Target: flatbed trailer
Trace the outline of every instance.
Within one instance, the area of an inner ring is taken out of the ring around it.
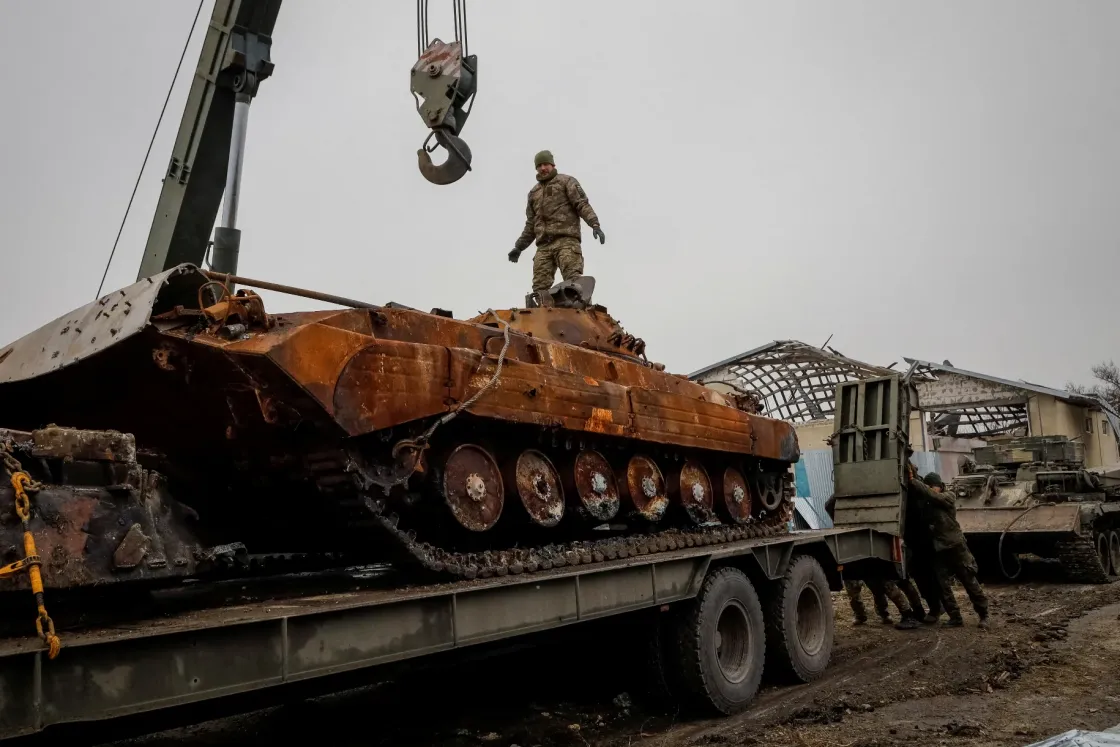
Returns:
[[[799,681],[811,681],[824,672],[832,653],[834,625],[830,592],[842,588],[841,574],[894,576],[903,570],[898,536],[875,529],[848,527],[685,549],[524,575],[412,587],[323,594],[178,612],[140,621],[66,632],[61,656],[50,661],[38,637],[0,641],[0,740],[32,734],[56,725],[105,720],[257,691],[640,610],[659,608],[654,660],[666,688],[684,703],[725,714],[741,711],[754,699],[764,666]]]

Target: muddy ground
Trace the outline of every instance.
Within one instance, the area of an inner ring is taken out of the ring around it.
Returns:
[[[635,675],[635,653],[616,643],[641,628],[636,620],[577,626],[530,649],[479,660],[449,662],[432,670],[395,672],[392,681],[115,743],[120,747],[162,747],[166,745],[223,745],[328,739],[334,745],[550,747],[679,747],[698,745],[788,745],[800,747],[871,747],[941,745],[1023,745],[1072,728],[1103,729],[1120,723],[1120,584],[1101,586],[1067,585],[1037,578],[1033,582],[987,587],[992,600],[993,628],[979,631],[962,590],[958,590],[968,626],[901,631],[875,623],[856,628],[844,594],[834,594],[837,633],[832,665],[820,681],[800,686],[765,686],[751,710],[731,719],[693,720],[642,701],[643,679]]]

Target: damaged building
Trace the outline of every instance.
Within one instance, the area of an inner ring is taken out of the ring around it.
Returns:
[[[925,416],[920,422],[923,429],[920,434],[923,451],[969,453],[972,446],[1019,436],[1064,436],[1081,444],[1086,467],[1104,467],[1120,462],[1120,446],[1116,435],[1120,428],[1120,417],[1104,399],[1096,394],[1082,394],[960,369],[946,362],[940,364],[907,358],[906,363],[913,367],[913,381],[918,392],[919,404]],[[912,434],[912,441],[917,441],[918,434]]]
[[[959,474],[974,450],[989,443],[1023,435],[1060,435],[1081,443],[1087,468],[1120,463],[1120,416],[1098,395],[1076,393],[960,369],[946,362],[940,364],[904,357],[905,365],[878,366],[847,357],[830,346],[819,347],[796,341],[778,340],[691,373],[688,378],[722,392],[756,399],[765,415],[794,423],[803,455],[794,468],[797,496],[795,525],[806,529],[832,526],[823,506],[832,492],[832,451],[827,439],[832,435],[836,385],[844,382],[910,371],[920,402],[910,421],[910,443],[915,452],[913,462],[922,472],[936,471],[947,481]]]

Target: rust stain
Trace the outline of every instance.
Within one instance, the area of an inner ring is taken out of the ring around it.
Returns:
[[[359,435],[446,411],[444,373],[448,368],[446,348],[429,345],[411,344],[382,340],[375,340],[350,358],[338,379],[333,398],[335,418],[351,435]]]
[[[608,426],[613,424],[613,414],[610,409],[600,408],[593,408],[591,417],[586,421],[585,430],[595,433],[604,433],[608,432]]]
[[[60,527],[51,526],[46,529],[44,539],[53,547],[61,547],[69,556],[80,557],[84,555],[88,536],[86,532],[89,521],[99,502],[95,499],[78,495],[61,506],[59,512],[63,520]]]
[[[330,412],[334,413],[334,393],[344,368],[355,353],[372,342],[374,338],[360,332],[363,317],[368,323],[368,314],[357,312],[337,314],[325,323],[311,324],[297,329],[288,334],[282,342],[268,352],[268,357],[284,370]]]
[[[171,350],[170,346],[164,345],[152,351],[153,360],[158,367],[166,371],[173,371],[177,369],[171,361]]]

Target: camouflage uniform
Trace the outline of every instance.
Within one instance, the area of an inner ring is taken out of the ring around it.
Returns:
[[[961,613],[952,591],[952,581],[954,577],[962,583],[982,626],[986,628],[989,610],[988,600],[977,578],[978,569],[956,517],[955,501],[951,495],[933,490],[930,486],[944,488],[943,483],[937,473],[930,473],[922,480],[910,479],[910,486],[922,508],[922,515],[928,523],[933,540],[937,572],[940,585],[942,602],[949,616],[949,624],[958,625],[962,622]]]
[[[580,242],[569,238],[561,238],[543,245],[538,245],[533,261],[532,291],[547,291],[552,285],[558,268],[564,281],[583,275],[584,263]]]
[[[511,258],[525,249],[535,240],[537,248],[533,263],[533,292],[545,291],[552,286],[556,270],[560,270],[563,279],[568,280],[582,275],[584,267],[581,245],[582,236],[580,218],[596,231],[601,231],[599,220],[578,180],[574,177],[554,171],[547,176],[537,175],[538,182],[528,193],[525,227],[515,244]],[[550,152],[544,151],[534,160],[537,165],[553,162]]]
[[[910,578],[904,578],[897,581],[891,582],[907,602],[913,618],[920,621],[926,613],[922,601],[922,597],[914,583]]]
[[[866,586],[871,593],[876,612],[883,622],[888,624],[891,620],[887,601],[893,602],[903,619],[913,616],[913,610],[906,596],[894,581],[877,579],[866,580],[844,580],[844,586],[857,622],[865,622],[868,616],[861,597],[862,593],[862,587]]]
[[[925,519],[922,505],[915,495],[915,490],[908,488],[904,534],[908,573],[915,583],[928,608],[925,621],[932,624],[939,618],[943,610],[942,592],[936,569],[936,558],[928,523]]]
[[[891,622],[888,605],[888,600],[894,603],[900,613],[900,627],[912,627],[915,623],[907,623],[906,620],[916,620],[921,616],[914,613],[922,610],[921,601],[909,580],[898,582],[891,580],[870,579],[866,580],[844,580],[844,587],[857,623],[865,623],[868,617],[866,609],[861,598],[862,588],[865,584],[871,593],[876,611],[883,623]],[[825,504],[826,513],[834,520],[835,504],[836,498],[832,495]]]

